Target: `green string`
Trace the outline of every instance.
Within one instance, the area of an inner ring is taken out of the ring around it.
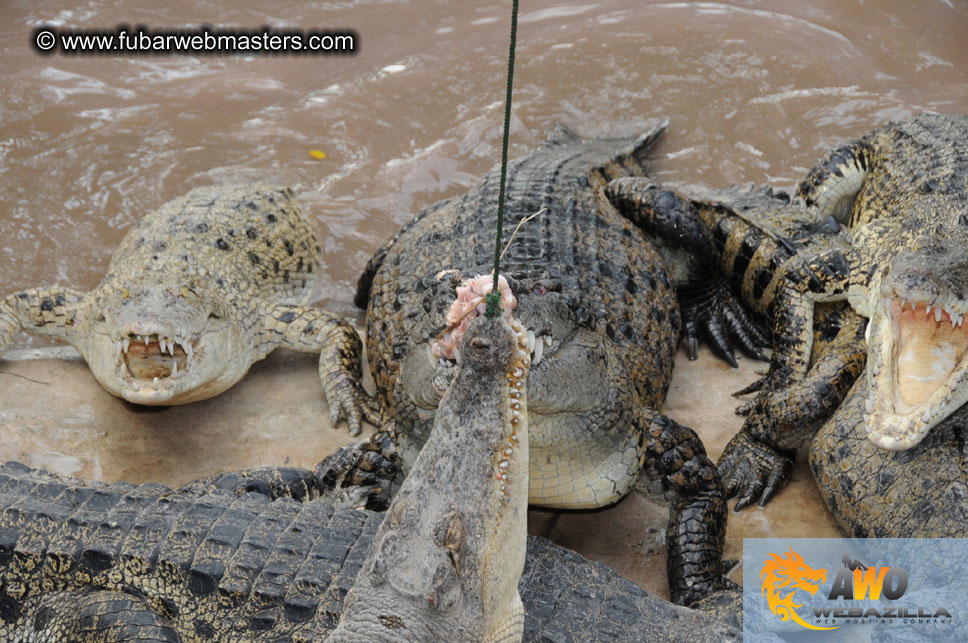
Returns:
[[[509,134],[516,40],[518,9],[519,1],[513,0],[511,23],[504,122],[500,183],[499,190],[497,228],[496,234],[494,268],[492,290],[485,297],[486,306],[485,315],[489,320],[500,314],[500,304],[501,296],[499,291],[498,284],[502,246],[506,175],[507,171]]]

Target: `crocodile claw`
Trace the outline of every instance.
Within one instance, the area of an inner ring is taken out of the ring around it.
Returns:
[[[765,506],[770,500],[788,481],[794,465],[792,453],[780,451],[758,441],[741,431],[734,436],[727,445],[717,465],[718,471],[721,477],[726,498],[739,496],[733,511],[738,512],[757,501],[760,506]]]
[[[324,384],[324,390],[329,408],[329,414],[332,425],[336,427],[341,420],[345,419],[347,423],[349,436],[354,437],[360,434],[362,421],[367,421],[378,426],[382,423],[379,403],[376,397],[368,394],[357,378],[347,373],[338,373]]]
[[[771,408],[770,398],[791,386],[795,382],[786,369],[775,369],[771,367],[765,374],[747,386],[733,393],[733,397],[739,397],[754,393],[758,394],[754,398],[738,406],[735,410],[736,414],[746,416],[759,404],[764,405],[764,408]]]
[[[385,428],[373,435],[370,439],[341,447],[317,464],[313,472],[324,493],[334,495],[350,506],[378,511],[386,510],[389,505],[396,479],[401,470],[401,463],[389,431]]]
[[[707,341],[714,353],[735,368],[737,364],[732,346],[737,346],[746,354],[759,360],[769,361],[759,348],[769,346],[769,339],[755,326],[725,280],[717,279],[710,285],[697,288],[688,288],[680,290],[680,308],[682,312],[689,359],[696,360],[700,335]]]

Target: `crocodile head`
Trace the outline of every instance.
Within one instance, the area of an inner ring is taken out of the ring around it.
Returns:
[[[596,444],[585,436],[625,436],[628,432],[611,429],[620,416],[619,404],[631,403],[632,389],[627,377],[617,373],[605,324],[597,324],[568,294],[557,279],[546,276],[538,279],[512,280],[509,286],[516,304],[514,315],[526,329],[526,346],[531,364],[528,388],[532,465],[558,470],[573,462],[584,463],[591,450],[611,451],[613,445]],[[451,322],[445,322],[446,332],[437,335],[438,341],[409,346],[393,391],[393,404],[399,421],[406,422],[406,431],[398,431],[398,446],[405,470],[409,468],[427,439],[441,398],[455,377],[460,350],[447,351],[455,343],[448,336]],[[633,480],[629,476],[608,495],[590,496],[585,492],[541,486],[532,489],[532,502],[543,506],[576,508],[601,506],[621,497]],[[427,304],[431,311],[439,311],[454,298],[454,289],[444,284]],[[564,487],[569,487],[571,478],[578,481],[583,468],[576,466],[559,476],[553,476]],[[443,315],[428,315],[429,324],[439,324]],[[570,440],[562,442],[560,435],[572,436]]]
[[[172,405],[206,399],[227,389],[244,375],[251,360],[239,360],[238,356],[252,351],[243,335],[243,326],[230,316],[231,310],[210,290],[187,280],[182,286],[162,283],[148,285],[131,283],[118,289],[102,290],[97,293],[96,313],[87,322],[92,326],[85,342],[78,347],[99,383],[110,392],[130,402],[143,405]]]
[[[875,276],[866,301],[869,316],[867,377],[870,388],[866,403],[865,424],[870,440],[879,447],[890,450],[904,450],[917,445],[934,426],[968,401],[968,324],[963,323],[968,310],[968,239],[925,235],[891,259],[886,270]]]
[[[413,465],[374,539],[374,545],[345,601],[345,608],[339,627],[326,641],[520,641],[524,616],[517,587],[524,564],[528,486],[528,439],[525,382],[529,361],[525,352],[526,334],[518,323],[478,316],[465,328],[454,381],[440,402],[431,435]]]

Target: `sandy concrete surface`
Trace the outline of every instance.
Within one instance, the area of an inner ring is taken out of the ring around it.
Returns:
[[[79,355],[71,347],[9,352],[0,362],[0,460],[15,460],[63,474],[109,481],[154,482],[175,485],[223,470],[277,464],[310,467],[340,445],[351,442],[344,427],[332,428],[316,370],[316,356],[278,351],[256,365],[240,383],[215,398],[190,405],[160,408],[136,407],[101,390]],[[597,511],[556,514],[538,510],[530,511],[529,530],[609,565],[650,591],[666,596],[664,532],[668,511],[642,496],[634,494],[612,507]],[[730,394],[753,380],[762,364],[743,358],[735,371],[705,351],[692,363],[681,352],[665,410],[672,418],[698,430],[714,460],[743,421],[733,411],[737,401]],[[802,454],[791,483],[765,509],[753,508],[729,516],[726,558],[741,558],[743,537],[829,537],[841,533],[821,502]],[[741,570],[730,575],[739,582]],[[364,438],[374,429],[366,427]]]

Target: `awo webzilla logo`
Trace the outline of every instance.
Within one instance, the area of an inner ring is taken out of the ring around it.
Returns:
[[[799,592],[815,597],[824,587],[828,578],[828,569],[809,566],[800,555],[790,547],[783,555],[769,553],[761,572],[761,594],[766,600],[771,612],[782,621],[792,621],[809,630],[833,630],[847,624],[883,623],[952,623],[952,617],[947,607],[890,603],[902,598],[908,590],[909,576],[906,568],[890,565],[868,566],[844,553],[829,589],[825,591],[826,600],[835,604],[823,606],[812,600],[809,609],[801,609],[805,602],[797,602]],[[854,601],[860,604],[844,607],[842,601]]]

